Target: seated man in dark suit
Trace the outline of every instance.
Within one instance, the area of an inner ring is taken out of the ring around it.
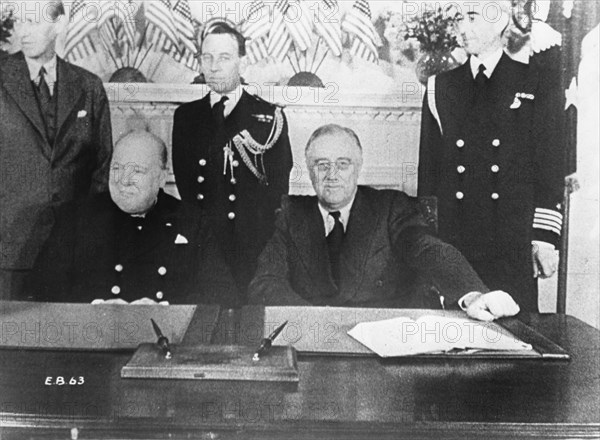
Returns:
[[[408,307],[415,304],[415,293],[432,289],[447,308],[460,305],[472,317],[483,320],[515,315],[520,309],[507,293],[499,291],[490,292],[461,254],[453,247],[432,236],[418,208],[418,201],[399,191],[374,189],[356,185],[362,164],[362,147],[356,134],[350,129],[334,125],[326,125],[316,130],[307,143],[305,154],[311,180],[317,196],[284,196],[281,209],[277,216],[275,233],[260,256],[258,269],[250,287],[251,302],[273,305],[303,305],[377,307]],[[427,289],[418,288],[419,280],[426,283]]]
[[[233,305],[236,295],[236,287],[206,220],[196,209],[162,192],[167,176],[167,151],[163,140],[145,131],[133,131],[123,137],[115,147],[111,163],[109,191],[63,207],[49,238],[36,262],[22,299],[43,301],[169,304],[219,303],[225,306]]]

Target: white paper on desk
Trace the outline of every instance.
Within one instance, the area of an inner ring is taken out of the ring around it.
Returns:
[[[472,350],[515,351],[532,350],[532,346],[519,340],[497,324],[453,317],[427,315],[414,320],[407,317],[401,317],[379,321],[360,323],[348,331],[349,335],[382,357],[395,357],[426,353],[445,352],[453,349]]]

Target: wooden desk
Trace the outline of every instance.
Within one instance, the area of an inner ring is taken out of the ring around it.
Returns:
[[[77,428],[79,438],[276,438],[296,439],[307,438],[346,439],[361,438],[444,438],[448,439],[493,438],[600,438],[600,332],[573,317],[554,315],[533,315],[524,319],[527,323],[568,350],[572,356],[570,361],[525,360],[509,361],[396,359],[383,361],[377,358],[299,357],[300,384],[292,385],[239,382],[208,382],[120,379],[119,371],[132,354],[125,352],[71,352],[0,349],[0,422],[2,438],[46,437],[71,438],[71,428]],[[247,341],[245,330],[239,326],[241,312],[221,315],[217,339]],[[84,385],[44,385],[48,377],[84,378]]]

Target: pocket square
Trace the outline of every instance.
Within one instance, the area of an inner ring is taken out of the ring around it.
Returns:
[[[175,240],[175,244],[186,244],[190,243],[188,241],[183,235],[179,234],[178,234]]]
[[[79,118],[83,118],[87,116],[87,111],[85,110],[81,110],[77,113],[77,117]]]

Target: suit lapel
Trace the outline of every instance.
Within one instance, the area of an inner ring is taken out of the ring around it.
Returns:
[[[298,258],[305,267],[317,291],[322,291],[325,296],[333,296],[337,295],[337,290],[334,284],[332,277],[323,221],[318,205],[317,197],[311,197],[310,202],[303,206],[301,212],[296,211],[292,212],[290,218],[293,223],[290,226],[290,234],[291,238],[299,252]]]
[[[30,74],[22,52],[14,56],[7,56],[3,61],[2,69],[5,75],[4,87],[21,109],[23,113],[30,121],[39,134],[43,142],[40,143],[43,154],[49,159],[51,155],[51,147],[48,143],[46,136],[45,124],[42,119],[38,103],[36,99],[30,77]]]
[[[341,274],[352,274],[352,277],[341,276],[346,280],[341,291],[345,292],[344,296],[348,299],[356,295],[358,287],[361,283],[360,277],[364,274],[364,270],[370,250],[373,237],[373,231],[377,230],[378,226],[377,224],[378,220],[377,215],[359,187],[351,210],[344,240],[341,251]]]
[[[456,69],[453,76],[447,87],[439,92],[444,94],[443,99],[436,100],[441,103],[447,102],[451,106],[446,108],[444,113],[449,122],[442,120],[443,127],[448,128],[456,127],[461,133],[463,126],[467,120],[474,96],[474,82],[470,68],[469,61]],[[444,135],[449,135],[453,137],[457,134],[452,134],[444,131]]]
[[[57,64],[57,124],[56,139],[58,139],[61,129],[70,113],[81,98],[83,91],[80,85],[80,78],[70,66],[70,65],[58,57]]]

